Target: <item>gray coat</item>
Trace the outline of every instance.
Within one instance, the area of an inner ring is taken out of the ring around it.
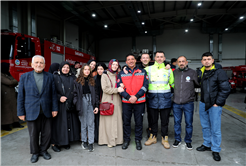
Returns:
[[[182,71],[178,69],[174,70],[174,97],[173,99],[174,103],[179,104],[184,104],[189,102],[193,102],[195,97],[195,92],[194,88],[199,86],[197,74],[195,70],[188,68],[186,68],[186,69]]]

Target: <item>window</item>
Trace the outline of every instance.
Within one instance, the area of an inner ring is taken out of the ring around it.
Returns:
[[[2,60],[13,59],[14,48],[15,44],[15,36],[7,35],[1,35],[1,58]]]
[[[35,43],[31,41],[31,38],[19,37],[17,37],[18,42],[17,49],[17,54],[15,58],[17,59],[26,58],[30,58],[34,56],[35,54]]]

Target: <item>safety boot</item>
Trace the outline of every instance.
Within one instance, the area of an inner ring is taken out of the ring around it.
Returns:
[[[170,145],[168,141],[168,136],[165,136],[165,140],[162,136],[162,145],[165,147],[163,148],[170,149]]]
[[[145,143],[146,146],[150,146],[149,145],[157,143],[157,139],[155,135],[154,137],[153,134],[152,135],[151,133],[149,138]]]

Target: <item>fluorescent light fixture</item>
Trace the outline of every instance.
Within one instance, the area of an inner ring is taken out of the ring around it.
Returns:
[[[227,29],[229,28],[225,28],[225,31],[229,30]]]
[[[109,26],[105,25],[104,24],[104,28],[107,28]]]
[[[200,1],[197,5],[200,7],[202,4]]]
[[[194,20],[195,19],[190,19],[190,22],[193,22]]]
[[[188,29],[185,29],[185,32],[188,32]]]
[[[144,32],[147,33],[147,31]]]
[[[243,16],[242,16],[238,19],[243,19],[245,17]]]
[[[136,11],[139,13],[141,13],[141,10]]]
[[[95,15],[93,12],[92,17],[96,17],[96,13]]]
[[[146,22],[142,22],[142,25],[146,24],[144,23]]]

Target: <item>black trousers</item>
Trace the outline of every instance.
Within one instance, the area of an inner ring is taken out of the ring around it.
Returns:
[[[161,125],[161,131],[162,137],[168,136],[168,129],[169,119],[171,108],[161,109],[156,109],[150,108],[150,110],[149,110],[152,122],[150,123],[152,123],[151,130],[150,132],[155,136],[157,136],[158,130],[158,125],[159,113],[160,111]]]
[[[51,135],[51,130],[52,118],[45,118],[47,117],[43,114],[40,114],[36,120],[32,121],[27,121],[28,131],[29,131],[30,143],[30,153],[33,154],[38,154],[42,152],[47,151],[50,145]],[[41,131],[41,137],[40,146],[39,143],[39,137]]]
[[[150,114],[150,108],[147,106],[149,105],[148,102],[148,98],[146,98],[146,102],[147,114],[148,125],[148,129],[153,127],[151,127],[152,123],[152,122]]]
[[[126,103],[122,103],[123,113],[123,135],[124,141],[130,141],[131,129],[131,121],[132,113],[134,114],[135,128],[135,140],[142,140],[143,124],[143,117],[145,110],[145,103],[136,104]]]

